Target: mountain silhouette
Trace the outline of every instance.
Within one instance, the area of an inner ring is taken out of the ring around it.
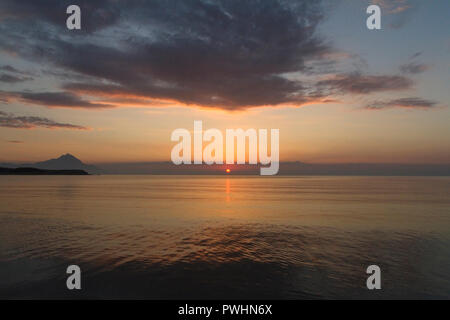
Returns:
[[[81,170],[48,170],[33,168],[20,167],[18,168],[4,168],[0,167],[0,175],[88,175],[87,171]]]
[[[86,164],[71,154],[67,153],[57,158],[35,163],[19,164],[0,164],[0,166],[10,168],[29,167],[46,170],[82,170],[87,172],[90,174],[98,174],[103,173],[101,169],[95,166]]]

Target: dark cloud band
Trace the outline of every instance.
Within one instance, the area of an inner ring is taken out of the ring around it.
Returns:
[[[72,124],[64,123],[60,123],[47,118],[32,116],[18,116],[0,111],[0,127],[12,128],[21,129],[31,129],[35,128],[40,127],[51,129],[65,129],[84,130],[88,130],[89,128],[82,126]]]
[[[354,74],[348,74],[338,75],[330,79],[319,81],[317,85],[330,91],[336,93],[368,94],[385,91],[395,91],[409,89],[413,84],[412,80],[403,76],[395,75],[364,75],[357,73]]]
[[[102,103],[96,103],[85,100],[71,93],[65,92],[40,92],[36,93],[30,92],[0,92],[0,101],[16,101],[28,104],[40,105],[48,107],[71,108],[98,109],[111,108],[115,107],[113,105]]]
[[[404,98],[396,99],[388,101],[378,101],[366,106],[365,108],[371,110],[378,110],[392,108],[420,109],[431,109],[437,107],[437,102],[415,97],[410,98]]]

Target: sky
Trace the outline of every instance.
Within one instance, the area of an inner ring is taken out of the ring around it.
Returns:
[[[193,131],[193,120],[202,120],[204,128],[280,129],[280,160],[319,163],[450,163],[450,1],[376,0],[369,1],[331,0],[314,1],[262,0],[169,0],[163,1],[73,0],[0,0],[0,162],[34,162],[70,153],[87,163],[169,161],[171,149],[176,143],[170,141],[171,132],[179,127]],[[81,30],[68,30],[66,8],[73,3],[81,7]],[[372,3],[381,7],[381,30],[368,30],[366,9]]]

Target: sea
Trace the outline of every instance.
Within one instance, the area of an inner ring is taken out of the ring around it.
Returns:
[[[269,177],[253,176],[94,175],[90,176],[0,176],[0,299],[319,299],[450,299],[450,177],[280,176]],[[67,267],[75,264],[81,269],[81,290],[67,289]],[[381,288],[369,290],[367,286],[367,268],[373,265],[379,266]]]

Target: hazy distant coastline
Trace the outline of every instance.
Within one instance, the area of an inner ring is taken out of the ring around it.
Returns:
[[[137,175],[141,174],[160,175],[226,175],[226,169],[231,169],[230,175],[259,175],[261,165],[251,165],[247,164],[241,165],[234,164],[210,165],[175,165],[170,161],[154,162],[103,163],[98,163],[94,165],[86,164],[71,154],[66,154],[57,158],[35,163],[16,164],[8,163],[0,163],[0,167],[7,168],[21,168],[25,167],[46,170],[81,170],[89,174],[133,174]],[[279,162],[280,169],[278,175],[299,175],[360,176],[450,176],[450,164],[394,164],[372,163],[352,163],[318,164],[307,163],[296,161],[294,162]]]
[[[338,175],[383,176],[450,176],[450,164],[376,164],[366,163],[314,164],[298,162],[280,162],[280,169],[278,175]],[[225,165],[175,165],[170,162],[143,162],[139,163],[101,163],[95,164],[106,172],[112,174],[145,174],[168,175],[224,175],[227,168],[231,169],[231,175],[260,175],[260,165]]]

